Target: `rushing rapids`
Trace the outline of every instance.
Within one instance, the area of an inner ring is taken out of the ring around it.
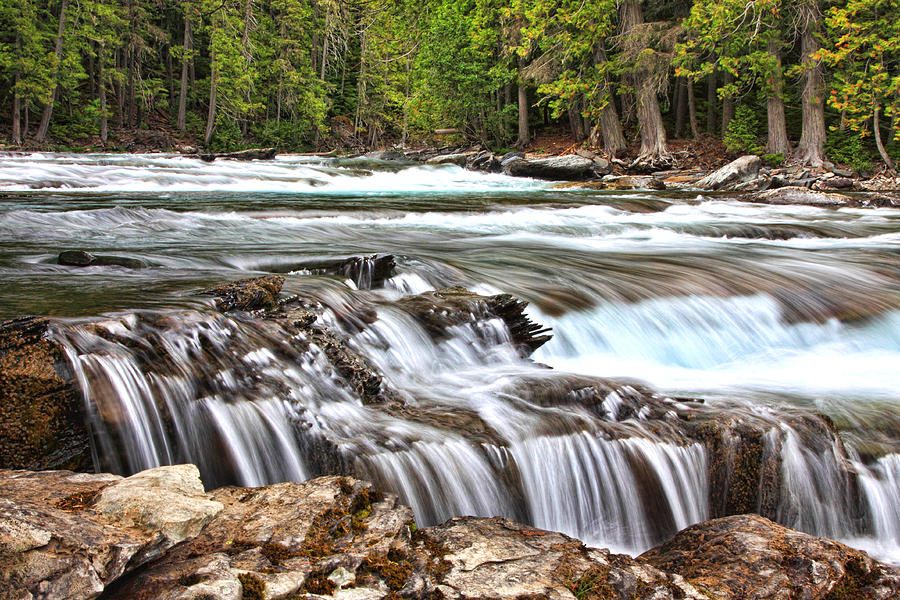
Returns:
[[[459,515],[504,515],[620,550],[639,553],[698,520],[750,509],[806,532],[840,539],[893,561],[900,560],[900,298],[900,211],[750,205],[733,198],[706,198],[653,192],[605,193],[554,189],[550,184],[434,167],[290,157],[251,164],[222,161],[209,165],[175,156],[30,156],[0,157],[0,316],[54,314],[53,336],[65,349],[85,402],[97,468],[125,473],[176,462],[197,463],[208,487],[225,484],[258,485],[337,472],[355,474],[399,494],[425,525]],[[486,295],[509,293],[530,302],[529,317],[553,330],[553,337],[529,358],[502,317],[482,309],[441,328],[420,319],[406,296],[458,285]],[[305,319],[219,312],[201,291],[213,284],[271,273],[285,275],[283,298],[298,296]],[[139,259],[147,268],[59,265],[55,257],[68,248]],[[338,339],[345,353],[380,375],[378,399],[350,383],[335,356]],[[391,254],[396,264],[392,277],[376,274],[374,256]]]

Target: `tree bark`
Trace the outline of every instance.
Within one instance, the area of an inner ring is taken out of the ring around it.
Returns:
[[[636,97],[637,116],[641,140],[640,153],[636,161],[655,163],[668,158],[666,133],[657,96],[658,86],[658,74],[638,66],[631,75]],[[623,33],[627,36],[643,23],[643,16],[639,0],[626,0],[622,5],[621,21],[623,29]],[[632,44],[631,51],[644,49],[634,47],[639,41],[626,40],[626,44]]]
[[[722,101],[721,137],[724,138],[731,120],[734,116],[735,108],[734,98],[731,96],[725,96]],[[731,73],[726,71],[724,74],[724,85],[731,85],[734,81],[734,77]]]
[[[17,146],[22,145],[22,139],[20,117],[20,100],[17,88],[18,86],[19,76],[17,72],[15,79],[13,93],[11,127],[11,135],[10,140],[12,145]]]
[[[782,67],[780,52],[780,41],[774,37],[768,44],[768,52],[773,56],[776,67],[771,76],[772,80],[769,86],[767,102],[767,120],[768,130],[766,152],[770,154],[782,154],[786,156],[791,152],[790,144],[787,133],[784,109]]]
[[[210,57],[211,70],[210,77],[210,84],[209,103],[207,121],[204,142],[207,147],[210,143],[215,129],[217,94],[217,86],[215,52],[212,51]]]
[[[583,121],[581,117],[580,111],[576,105],[574,105],[569,107],[568,111],[568,115],[570,123],[570,127],[574,140],[577,142],[583,141],[586,136],[583,127]]]
[[[687,78],[687,96],[689,121],[693,139],[699,139],[699,131],[697,118],[696,105],[694,90],[694,81],[692,77]]]
[[[676,100],[674,108],[675,116],[675,138],[681,138],[684,130],[687,108],[687,99],[686,78],[680,76],[677,80],[676,93]]]
[[[707,133],[714,134],[716,130],[716,99],[717,85],[715,73],[710,73],[707,77],[707,100],[706,127]]]
[[[875,140],[877,148],[881,157],[888,169],[892,171],[894,170],[894,165],[883,144],[880,128],[880,104],[876,101],[873,111],[873,136]]]
[[[44,108],[38,130],[35,136],[35,141],[42,142],[46,139],[48,133],[50,121],[52,116],[55,101],[58,91],[58,85],[57,80],[62,53],[65,25],[65,17],[68,5],[68,0],[62,0],[60,7],[58,26],[58,31],[55,46],[56,66],[54,70],[53,81],[54,89],[48,102]]]
[[[609,81],[605,78],[600,90],[601,95],[608,98],[607,104],[601,109],[600,118],[600,126],[603,139],[604,150],[610,158],[614,158],[620,153],[625,151],[627,147],[618,113]],[[595,65],[601,65],[607,63],[607,57],[602,43],[597,43],[595,47],[594,56]]]
[[[179,100],[176,126],[179,131],[184,132],[186,128],[186,120],[187,98],[190,54],[192,50],[192,40],[190,24],[187,14],[184,14],[184,27],[182,51],[181,79],[180,84]]]
[[[805,71],[802,98],[802,135],[796,152],[801,163],[814,167],[824,166],[824,148],[826,133],[824,115],[824,93],[825,85],[823,68],[820,62],[812,56],[820,47],[817,37],[821,17],[818,0],[803,0],[800,9],[802,33],[801,44],[802,65]]]
[[[527,88],[520,75],[517,83],[518,93],[518,135],[516,147],[523,148],[530,142],[529,127],[529,110],[527,92]],[[522,60],[519,58],[519,70],[521,74]]]
[[[108,138],[107,98],[104,65],[105,59],[102,44],[98,50],[98,81],[100,112],[100,137],[102,145],[106,145]]]

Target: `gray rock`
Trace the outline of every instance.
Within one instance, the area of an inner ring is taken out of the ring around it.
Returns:
[[[841,194],[823,192],[795,186],[789,186],[768,190],[751,195],[745,198],[753,202],[778,205],[796,204],[832,208],[853,205],[852,199]]]
[[[458,153],[452,154],[440,155],[426,160],[425,163],[431,165],[444,165],[448,164],[460,166],[465,166],[467,162],[472,155],[472,153]]]
[[[361,158],[373,160],[388,161],[405,161],[409,160],[405,153],[395,150],[380,150],[366,153]]]
[[[595,163],[590,159],[575,155],[562,156],[534,159],[524,159],[504,161],[502,165],[505,174],[512,176],[565,181],[584,179],[592,175],[592,170]]]
[[[139,269],[147,267],[146,263],[138,259],[127,257],[108,255],[96,255],[85,251],[77,250],[68,250],[60,253],[56,262],[61,265],[82,267],[93,266],[119,266],[132,269]]]
[[[709,190],[721,190],[728,189],[733,186],[753,180],[758,176],[761,164],[761,160],[758,156],[752,155],[745,155],[701,179],[696,183],[697,187]]]
[[[500,160],[501,166],[505,166],[509,162],[515,160],[521,159],[525,159],[525,154],[521,152],[509,152],[504,154]]]

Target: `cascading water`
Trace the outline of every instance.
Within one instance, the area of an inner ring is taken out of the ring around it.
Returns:
[[[847,541],[900,562],[900,418],[897,361],[900,356],[900,211],[758,206],[727,199],[683,198],[663,194],[560,191],[545,183],[465,172],[457,167],[406,166],[291,157],[248,165],[224,161],[208,165],[177,156],[32,156],[0,157],[0,310],[5,318],[25,313],[58,315],[54,336],[66,347],[86,402],[99,468],[125,472],[183,460],[198,463],[207,485],[256,485],[340,471],[359,475],[401,495],[424,525],[462,514],[502,514],[629,552],[643,551],[686,525],[718,514],[711,474],[725,463],[736,469],[750,428],[769,472],[755,508],[791,526]],[[321,304],[317,324],[335,332],[380,374],[392,402],[371,405],[344,377],[320,338],[287,322],[216,312],[197,291],[214,284],[273,272],[287,275],[284,291]],[[503,320],[486,313],[447,328],[439,338],[396,304],[400,297],[456,284],[486,294],[508,292],[529,301],[532,320],[553,328],[553,339],[524,360]],[[60,266],[54,256],[69,247],[138,258],[147,268]],[[398,272],[384,283],[374,278],[374,253],[394,254]],[[627,381],[602,389],[587,375],[643,380],[662,391],[654,398]],[[336,259],[344,270],[306,268]],[[713,422],[715,437],[697,425]],[[836,431],[814,413],[830,416]]]

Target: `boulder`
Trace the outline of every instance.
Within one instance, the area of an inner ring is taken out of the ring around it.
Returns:
[[[485,151],[469,157],[466,168],[470,170],[476,171],[496,173],[501,171],[501,165],[500,161],[493,153]]]
[[[441,155],[427,159],[424,163],[431,165],[448,165],[465,166],[472,155],[472,153],[457,153],[451,154]]]
[[[224,153],[208,153],[199,155],[200,159],[206,162],[212,162],[217,159],[226,159],[246,161],[255,160],[270,160],[276,156],[277,152],[277,148],[258,148],[256,149],[250,149],[236,152]]]
[[[743,199],[754,202],[777,205],[787,205],[796,204],[828,208],[836,208],[853,205],[854,201],[849,197],[842,194],[816,191],[804,187],[792,186],[768,190],[751,195]]]
[[[93,266],[118,266],[131,269],[139,269],[147,267],[146,263],[138,259],[127,257],[108,255],[97,255],[85,251],[77,250],[68,250],[60,253],[56,262],[61,265],[82,267]]]
[[[543,158],[504,160],[502,167],[505,174],[512,176],[564,181],[584,179],[590,177],[593,173],[594,162],[590,159],[575,155],[562,156]]]
[[[405,153],[396,150],[379,150],[366,153],[361,158],[372,160],[387,161],[406,161],[410,159]]]
[[[485,296],[473,293],[462,287],[452,287],[403,298],[395,302],[397,306],[418,320],[435,339],[442,339],[447,336],[448,328],[482,319],[495,317],[503,320],[510,332],[511,340],[524,355],[529,355],[550,339],[549,330],[534,322],[524,313],[527,303],[508,294]]]
[[[750,182],[758,176],[761,164],[761,157],[754,155],[744,155],[696,182],[697,187],[708,190],[725,190],[744,183]]]
[[[374,254],[367,256],[352,256],[344,258],[306,260],[285,265],[277,265],[278,272],[300,271],[308,271],[315,274],[342,276],[352,280],[358,289],[375,289],[383,287],[386,280],[393,276],[396,265],[395,256],[388,254]]]
[[[65,468],[79,470],[91,468],[89,437],[85,427],[82,408],[83,402],[72,370],[66,358],[65,351],[50,335],[50,321],[43,318],[26,317],[0,323],[0,436],[0,468],[43,469]]]
[[[689,527],[664,544],[641,555],[638,559],[661,570],[679,574],[712,597],[724,600],[791,600],[799,598],[838,600],[885,600],[900,596],[900,570],[875,561],[865,553],[829,539],[819,538],[784,527],[757,515],[740,515],[705,522]]]
[[[271,275],[263,277],[241,280],[220,285],[200,292],[201,295],[215,296],[216,307],[223,312],[232,311],[250,311],[275,309],[278,305],[278,297],[284,282],[284,277],[277,275]]]
[[[156,557],[179,541],[194,537],[224,507],[206,499],[195,465],[182,465],[149,470],[126,479],[108,474],[94,475],[57,471],[35,473],[23,471],[0,471],[0,598],[7,599],[79,600],[96,597],[128,570]]]

